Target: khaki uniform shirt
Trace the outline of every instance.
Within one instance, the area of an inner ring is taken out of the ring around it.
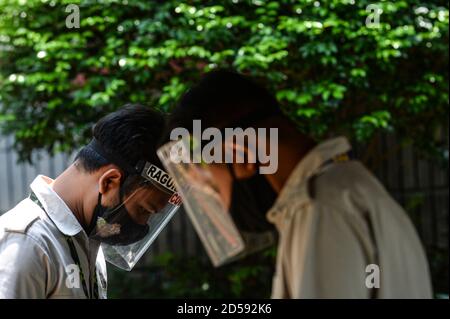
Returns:
[[[44,176],[39,176],[31,183],[31,188],[45,209],[45,211],[29,198],[23,200],[13,209],[0,216],[0,298],[90,298],[93,294],[94,281],[92,276],[97,276],[98,298],[106,298],[106,266],[104,257],[98,242],[90,241],[85,232],[69,208],[50,186],[51,179]],[[75,261],[72,257],[66,236],[72,237],[85,280],[89,296],[85,295],[81,281],[82,277]]]
[[[350,150],[350,146],[346,138],[340,137],[320,143],[304,157],[293,171],[272,208],[267,214],[267,218],[276,225],[280,235],[277,258],[276,273],[273,279],[272,298],[432,298],[429,269],[422,245],[410,220],[403,210],[391,197],[375,177],[359,161],[329,161]]]

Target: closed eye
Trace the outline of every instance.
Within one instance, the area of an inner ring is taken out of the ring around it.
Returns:
[[[139,213],[143,214],[147,214],[147,215],[156,213],[157,211],[153,205],[149,204],[150,205],[146,205],[146,207],[142,206],[140,206]]]

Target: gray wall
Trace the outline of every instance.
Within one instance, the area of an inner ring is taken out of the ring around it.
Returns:
[[[55,177],[62,172],[70,160],[68,155],[60,154],[54,157],[50,157],[45,153],[34,156],[35,161],[33,165],[23,163],[19,164],[17,162],[18,157],[16,153],[10,149],[14,139],[10,137],[0,136],[0,213],[7,211],[16,205],[21,199],[29,193],[29,185],[38,174],[45,174],[51,177]]]

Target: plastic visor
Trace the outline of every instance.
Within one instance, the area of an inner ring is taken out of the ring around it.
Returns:
[[[187,152],[175,152],[180,149],[180,141],[172,141],[162,146],[157,152],[163,164],[173,179],[179,192],[182,196],[184,206],[214,266],[219,266],[231,261],[244,254],[246,249],[245,241],[242,235],[236,227],[218,192],[218,188],[209,169],[209,165],[193,163],[188,158]]]
[[[156,166],[150,163],[146,163],[142,171],[140,178],[139,186],[126,194],[121,206],[117,207],[109,213],[112,217],[99,218],[95,232],[94,237],[103,237],[102,244],[102,249],[107,261],[122,269],[130,271],[144,254],[177,211],[181,203],[181,198],[175,190],[172,179],[162,170]],[[127,234],[131,229],[127,229],[125,221],[132,221],[139,225],[140,240],[125,244],[122,242],[109,242],[107,237],[116,238],[123,232],[125,237],[137,234]],[[140,231],[145,228],[145,232]]]

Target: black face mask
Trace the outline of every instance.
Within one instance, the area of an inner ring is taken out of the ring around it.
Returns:
[[[273,189],[264,176],[258,173],[247,179],[237,179],[231,166],[228,166],[233,179],[232,188],[232,195],[230,209],[230,213],[237,228],[242,231],[257,233],[275,230],[275,228],[273,224],[267,221],[266,214],[272,206],[277,198],[277,194]]]
[[[149,233],[149,227],[147,224],[141,225],[134,222],[131,218],[124,204],[120,204],[116,207],[110,208],[101,205],[101,195],[99,192],[98,203],[94,210],[93,219],[90,228],[90,238],[111,245],[125,246],[136,242],[144,238]]]

